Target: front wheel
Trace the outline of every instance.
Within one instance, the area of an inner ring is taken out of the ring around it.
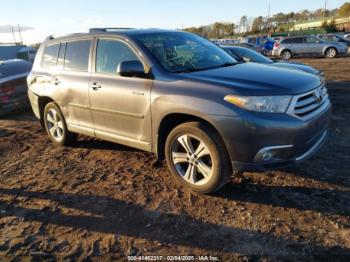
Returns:
[[[232,174],[232,169],[226,148],[215,130],[210,126],[200,122],[188,122],[178,126],[171,131],[167,138],[165,151],[167,164],[175,179],[183,185],[195,192],[203,194],[213,192],[221,188]]]
[[[337,54],[337,50],[334,48],[329,48],[327,49],[325,54],[326,58],[335,58]]]
[[[44,118],[44,122],[46,131],[52,141],[57,144],[64,145],[68,145],[72,143],[76,140],[76,134],[68,131],[66,123],[63,115],[59,108],[55,103],[51,102],[46,105],[43,116]]]

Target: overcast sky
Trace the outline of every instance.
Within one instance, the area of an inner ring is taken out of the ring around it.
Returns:
[[[298,11],[305,9],[313,10],[324,7],[326,0],[295,0],[291,1],[283,0],[189,0],[135,0],[131,1],[123,0],[62,0],[58,1],[38,0],[0,0],[1,10],[0,27],[6,25],[18,25],[35,28],[22,33],[24,42],[31,43],[41,41],[48,34],[63,34],[75,32],[83,32],[92,27],[110,26],[119,27],[166,28],[171,29],[209,24],[218,21],[227,21],[238,23],[242,15],[252,16],[267,15],[269,1],[271,5],[271,13]],[[343,4],[346,0],[328,0],[328,9],[336,8]],[[0,33],[0,42],[10,42],[14,40],[12,34]]]

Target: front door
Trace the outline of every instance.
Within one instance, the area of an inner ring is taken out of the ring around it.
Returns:
[[[150,94],[153,80],[149,79],[136,77],[125,77],[117,75],[117,67],[120,62],[140,60],[135,51],[126,43],[120,40],[114,39],[104,39],[102,38],[97,40],[95,51],[95,69],[90,81],[89,93],[91,109],[93,118],[95,135],[100,138],[112,141],[145,150],[151,150],[151,128],[150,105]]]
[[[306,37],[307,49],[307,53],[310,54],[314,54],[312,55],[319,54],[317,55],[322,54],[323,48],[323,44],[322,40],[319,39],[314,37]]]

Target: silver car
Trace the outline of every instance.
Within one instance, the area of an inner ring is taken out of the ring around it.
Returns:
[[[278,42],[275,43],[272,53],[273,56],[277,56],[284,60],[288,60],[295,56],[324,56],[328,58],[333,58],[338,55],[347,53],[347,48],[345,44],[334,42],[328,42],[316,37],[312,36],[307,36],[303,37],[291,37],[283,38]]]

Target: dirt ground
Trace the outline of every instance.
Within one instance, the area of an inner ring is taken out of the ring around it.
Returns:
[[[164,163],[158,163],[152,154],[82,136],[75,147],[54,147],[31,112],[16,113],[0,119],[0,261],[9,259],[18,260],[83,260],[92,261],[125,259],[129,255],[157,255],[169,260],[179,258],[166,256],[187,255],[210,255],[224,261],[326,260],[331,261],[350,260],[350,65],[350,58],[332,59],[297,59],[296,62],[305,62],[325,71],[334,111],[329,142],[318,156],[296,167],[285,170],[260,173],[248,173],[235,177],[220,191],[212,195],[202,196],[193,195],[178,187],[173,181]]]

